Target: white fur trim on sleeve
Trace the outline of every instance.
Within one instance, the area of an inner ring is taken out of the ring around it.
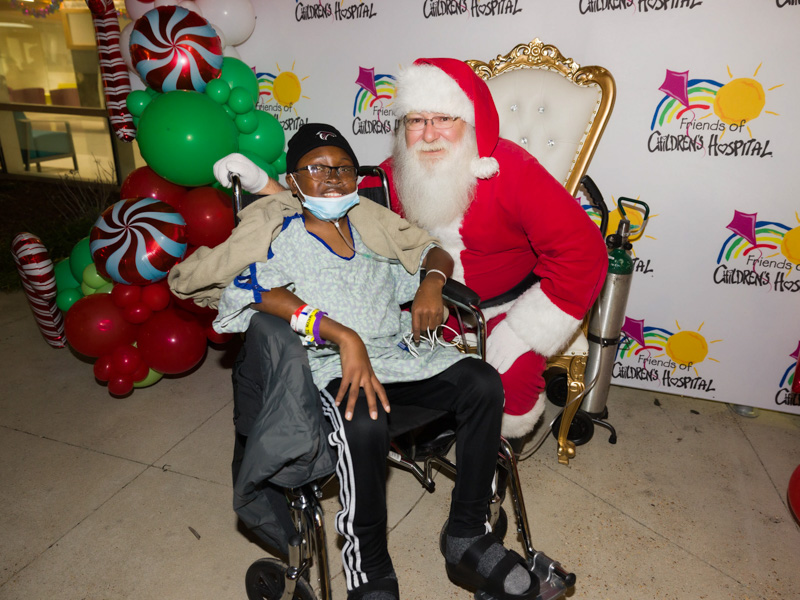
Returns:
[[[525,414],[519,415],[514,415],[504,414],[501,429],[501,434],[506,438],[515,438],[522,437],[532,431],[541,417],[544,411],[546,403],[546,397],[544,392],[542,392],[531,410]]]
[[[546,357],[554,355],[568,343],[581,322],[559,308],[544,294],[538,282],[518,298],[508,312],[506,319],[508,323],[519,337],[529,345],[532,350]]]
[[[476,157],[471,160],[470,169],[471,174],[480,179],[487,179],[493,176],[499,172],[499,163],[494,157]]]

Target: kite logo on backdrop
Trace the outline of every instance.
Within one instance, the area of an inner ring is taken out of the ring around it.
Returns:
[[[293,71],[282,71],[277,64],[278,73],[256,72],[259,88],[259,98],[257,108],[273,115],[280,121],[285,131],[295,131],[308,122],[308,118],[303,119],[299,114],[295,106],[301,98],[310,99],[302,93],[302,83],[307,77],[301,79]]]
[[[295,0],[296,4],[295,9],[295,18],[297,22],[322,19],[330,19],[332,16],[336,21],[363,19],[371,19],[377,16],[374,7],[374,3],[365,3],[361,0],[357,3],[353,3],[345,5],[343,0],[324,3],[320,0],[316,3],[305,3]]]
[[[423,15],[425,19],[467,14],[473,17],[482,17],[502,15],[515,15],[523,11],[518,5],[520,0],[423,0]]]
[[[726,228],[732,232],[723,244],[718,255],[713,275],[714,283],[720,285],[734,285],[761,288],[781,292],[800,292],[800,225],[793,228],[785,224],[772,221],[758,220],[757,213],[745,213],[735,210],[733,218]],[[800,217],[796,212],[795,217],[800,224]]]
[[[617,357],[612,369],[612,377],[617,379],[650,382],[663,387],[665,391],[689,390],[715,392],[714,381],[700,376],[697,366],[706,360],[720,362],[708,356],[709,346],[722,340],[708,341],[699,333],[703,324],[695,331],[682,330],[676,321],[678,331],[673,333],[666,329],[657,327],[646,327],[643,320],[637,320],[626,317],[621,331],[622,336],[617,348]]]
[[[359,74],[355,82],[358,87],[354,100],[352,130],[354,134],[391,134],[397,123],[393,111],[389,108],[392,104],[395,96],[395,77],[389,74],[375,74],[375,68],[359,67]]]
[[[777,113],[766,110],[766,93],[762,84],[755,79],[761,64],[751,78],[734,78],[728,68],[730,82],[724,84],[712,79],[702,78],[689,79],[689,71],[680,72],[667,70],[664,81],[658,89],[664,93],[654,112],[646,147],[651,153],[666,152],[699,153],[713,157],[772,157],[769,140],[759,140],[753,137],[751,125],[762,113],[777,116]],[[784,84],[780,84],[767,89],[768,93]]]
[[[794,381],[795,372],[797,365],[798,357],[800,354],[800,342],[798,342],[798,346],[790,356],[793,361],[785,370],[782,376],[779,384],[780,388],[776,394],[775,399],[776,405],[793,405],[792,398],[792,388]]]
[[[616,11],[632,9],[635,12],[662,11],[687,8],[693,9],[703,4],[703,0],[579,0],[579,9],[582,14],[607,11]]]

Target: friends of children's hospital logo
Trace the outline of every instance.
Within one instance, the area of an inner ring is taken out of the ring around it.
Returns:
[[[629,11],[643,13],[654,11],[664,11],[678,9],[693,9],[703,5],[703,0],[578,0],[581,14],[609,11]]]
[[[758,218],[758,213],[746,213],[735,210],[731,222],[725,227],[732,233],[724,241],[717,257],[717,265],[713,272],[714,284],[743,286],[766,289],[779,292],[800,292],[800,215],[795,213],[796,224],[787,224]]]
[[[396,126],[397,121],[391,108],[395,95],[395,76],[388,74],[376,74],[374,68],[359,67],[359,73],[355,83],[357,87],[353,104],[353,119],[352,130],[355,135],[368,134],[391,134]]]
[[[709,355],[709,346],[723,340],[707,341],[701,333],[703,323],[695,330],[683,330],[676,320],[676,332],[660,327],[645,326],[644,320],[637,320],[626,317],[621,331],[622,337],[618,345],[616,360],[613,366],[612,375],[613,379],[640,382],[649,382],[668,391],[690,390],[707,392],[712,399],[716,390],[713,379],[702,377],[698,369],[700,365],[706,361],[720,362]]]
[[[800,343],[799,341],[797,347],[789,357],[792,361],[783,372],[779,385],[779,389],[775,397],[775,405],[794,405],[792,392],[797,364],[798,358],[800,354]]]
[[[341,0],[330,2],[322,2],[322,0],[303,2],[299,0],[295,0],[295,8],[294,15],[297,22],[316,20],[325,20],[346,21],[370,19],[378,16],[373,3],[360,0],[356,2]]]
[[[284,70],[276,63],[276,73],[266,72],[256,72],[259,88],[259,99],[257,108],[271,114],[279,120],[285,131],[295,131],[308,122],[308,118],[303,119],[298,112],[296,105],[303,99],[309,99],[309,97],[303,94],[302,85],[308,77],[300,77],[294,72],[295,66],[293,62],[291,70]]]
[[[519,5],[521,0],[423,0],[422,5],[422,13],[425,19],[442,17],[466,15],[474,18],[504,15],[516,15],[524,10]]]
[[[773,155],[769,141],[755,137],[756,127],[753,123],[764,114],[771,117],[780,115],[768,109],[768,94],[784,84],[778,84],[766,89],[756,78],[761,66],[760,64],[751,77],[734,77],[728,67],[729,82],[724,83],[711,78],[689,78],[689,71],[680,72],[667,70],[665,78],[658,90],[663,94],[654,111],[646,147],[650,153],[663,152],[690,153],[713,157],[734,157],[767,158]]]

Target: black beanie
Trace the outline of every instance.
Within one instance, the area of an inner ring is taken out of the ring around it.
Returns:
[[[317,123],[310,123],[302,126],[289,141],[286,156],[286,172],[291,173],[295,171],[299,160],[307,153],[319,147],[334,146],[343,149],[351,158],[356,168],[360,165],[350,145],[337,129],[330,125]]]

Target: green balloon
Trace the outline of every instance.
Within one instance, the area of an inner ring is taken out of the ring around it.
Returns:
[[[272,163],[280,156],[284,149],[285,137],[282,125],[277,119],[268,113],[259,110],[255,113],[258,120],[258,125],[254,132],[249,134],[240,134],[239,139],[239,151],[244,154],[248,151],[261,157],[268,163]]]
[[[239,115],[253,111],[255,108],[255,103],[250,93],[244,87],[236,87],[231,90],[229,98],[227,103],[234,112]]]
[[[286,153],[282,151],[281,155],[271,164],[274,166],[278,173],[286,173]]]
[[[82,282],[91,287],[97,290],[111,281],[104,278],[97,270],[95,263],[91,263],[85,267],[82,276]]]
[[[84,296],[94,295],[97,291],[96,289],[89,285],[84,282],[83,281],[80,285],[80,289]]]
[[[152,101],[153,97],[143,90],[136,90],[129,93],[126,99],[126,106],[133,117],[140,117],[148,104]]]
[[[61,291],[71,288],[76,288],[79,286],[79,282],[74,278],[70,269],[70,261],[67,259],[62,259],[55,264],[54,269],[54,274],[56,282],[57,290]]]
[[[96,289],[96,293],[98,294],[102,294],[111,293],[111,290],[112,292],[114,286],[114,282],[109,282]]]
[[[228,101],[231,91],[230,85],[225,81],[221,79],[213,79],[207,83],[205,93],[216,102],[220,104],[224,104]]]
[[[163,377],[163,373],[150,369],[148,375],[143,379],[137,382],[134,382],[133,387],[136,388],[141,388],[146,387],[152,385],[156,383]]]
[[[254,110],[237,115],[234,121],[237,128],[241,134],[250,134],[256,131],[259,124],[259,121],[257,117],[257,112]]]
[[[214,181],[213,166],[216,161],[238,150],[238,130],[224,108],[206,95],[198,92],[178,90],[166,93],[156,98],[146,107],[138,126],[137,139],[142,157],[156,174],[176,184],[191,187],[207,185]]]
[[[69,265],[71,273],[75,281],[76,287],[83,279],[83,271],[93,260],[90,249],[90,242],[89,237],[85,237],[74,246],[69,258]]]
[[[232,90],[238,87],[242,87],[249,92],[252,97],[254,103],[258,103],[259,93],[258,81],[253,70],[242,61],[232,57],[224,57],[220,77],[223,80],[228,83]]]
[[[59,291],[56,297],[56,303],[58,308],[64,313],[68,311],[74,303],[83,298],[83,295],[77,287],[69,288]]]

